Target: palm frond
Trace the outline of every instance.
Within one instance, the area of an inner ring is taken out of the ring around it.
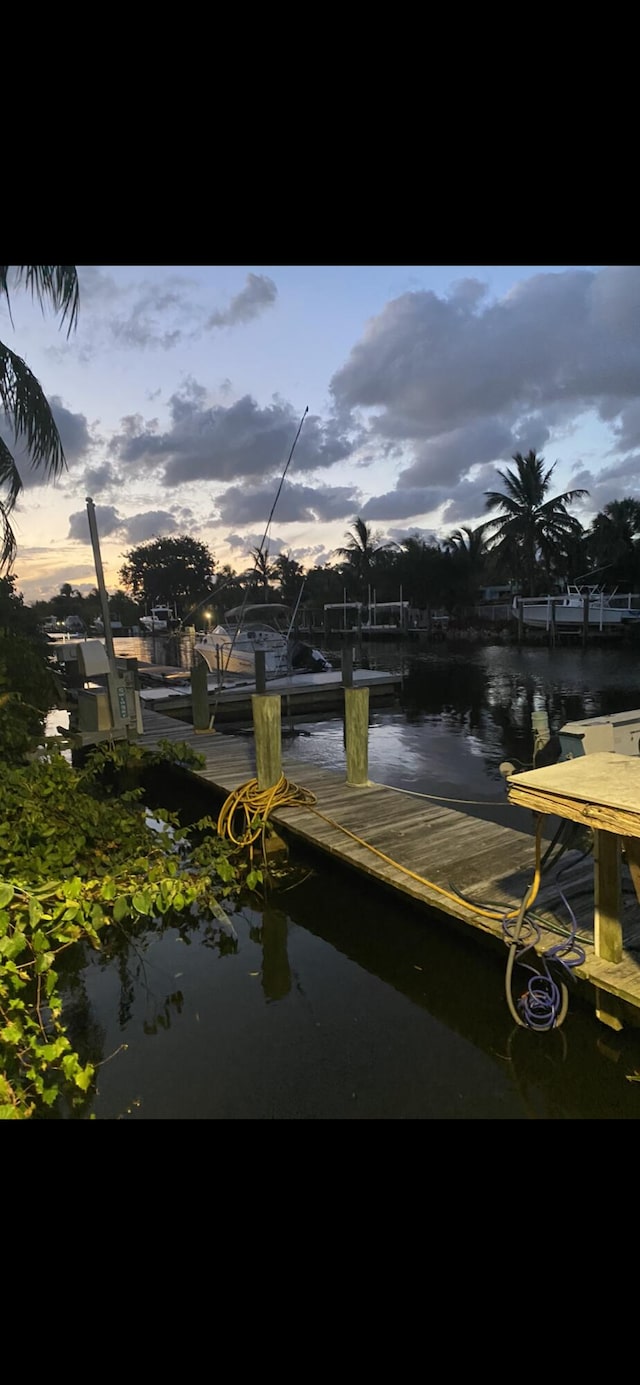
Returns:
[[[8,494],[5,499],[4,504],[7,514],[14,508],[22,487],[22,481],[14,459],[4,440],[0,437],[0,487],[8,489]]]
[[[61,323],[68,319],[67,338],[77,324],[79,309],[79,286],[76,266],[0,266],[0,291],[6,298],[11,319],[11,308],[8,284],[9,269],[13,268],[17,286],[23,282],[31,291],[33,297],[37,297],[41,307],[44,311],[45,300],[50,300],[56,312],[61,312]]]
[[[17,541],[9,521],[6,506],[0,500],[0,570],[10,567],[15,560],[17,552]]]
[[[47,399],[38,381],[22,359],[0,342],[0,402],[12,421],[16,442],[20,437],[25,440],[31,464],[35,469],[42,468],[47,479],[56,478],[67,465],[60,437]]]

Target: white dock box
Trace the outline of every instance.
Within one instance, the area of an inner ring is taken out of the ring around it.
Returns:
[[[640,709],[607,716],[594,717],[565,724],[558,733],[561,746],[561,759],[565,760],[586,754],[607,751],[630,755],[640,755]]]

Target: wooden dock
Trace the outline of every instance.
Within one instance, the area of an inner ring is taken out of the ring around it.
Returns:
[[[472,906],[492,911],[517,909],[534,877],[535,861],[534,837],[513,827],[497,825],[434,802],[377,784],[356,788],[346,783],[345,773],[296,762],[294,750],[283,743],[282,764],[286,780],[316,795],[315,808],[292,806],[275,809],[269,817],[280,833],[378,882],[382,886],[505,945],[502,920],[487,917]],[[578,923],[577,941],[586,958],[570,971],[603,1022],[619,1029],[624,1024],[640,1025],[640,909],[628,871],[623,867],[623,960],[617,964],[597,957],[594,944],[593,862],[576,851],[564,853],[558,866],[545,875],[532,911],[541,931],[535,950],[539,955],[567,940],[572,924],[559,893],[559,884]],[[144,707],[141,743],[151,749],[162,739],[186,742],[206,757],[205,768],[194,772],[198,780],[211,786],[218,811],[227,796],[257,775],[254,737],[212,732],[195,732],[191,726]],[[472,904],[456,896],[461,891]]]
[[[266,691],[281,696],[283,716],[314,713],[320,714],[342,708],[344,704],[343,675],[339,669],[326,672],[298,673],[291,677],[269,679]],[[149,670],[140,665],[139,678],[141,683],[140,698],[143,708],[172,716],[191,712],[192,696],[188,672],[166,668]],[[221,689],[218,685],[217,675],[213,674],[207,678],[209,710],[215,724],[251,722],[252,714],[251,696],[257,691],[255,681],[239,679],[227,680]],[[370,702],[377,705],[392,702],[398,695],[402,682],[402,674],[358,669],[352,673],[354,687],[368,687]]]

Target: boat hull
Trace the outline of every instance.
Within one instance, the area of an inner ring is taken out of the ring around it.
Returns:
[[[207,665],[211,672],[230,673],[244,675],[252,679],[256,678],[255,648],[243,649],[236,645],[232,647],[231,642],[212,644],[201,640],[195,647],[195,652]],[[287,671],[286,650],[276,650],[264,649],[266,678],[284,676]]]
[[[559,602],[554,603],[553,610],[551,602],[528,603],[523,600],[521,612],[523,623],[530,626],[547,629],[554,623],[556,627],[581,626],[585,623],[585,613],[583,604],[563,604]],[[640,626],[640,610],[622,608],[600,607],[599,603],[589,604],[586,620],[589,629],[599,630],[622,629],[626,626]]]

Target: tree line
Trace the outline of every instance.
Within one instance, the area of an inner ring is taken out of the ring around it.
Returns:
[[[610,502],[585,529],[565,508],[576,491],[546,498],[553,468],[544,469],[544,459],[531,452],[525,458],[516,453],[514,470],[500,472],[506,490],[487,492],[487,506],[499,511],[493,518],[475,527],[463,526],[441,541],[427,542],[415,535],[396,543],[385,540],[360,517],[355,517],[330,562],[307,571],[287,552],[271,558],[268,547],[252,550],[250,563],[238,572],[228,564],[219,565],[209,546],[187,535],[153,540],[129,550],[118,575],[122,585],[110,598],[111,615],[129,629],[142,614],[158,604],[172,607],[183,624],[199,627],[223,619],[225,611],[245,601],[281,601],[302,611],[321,611],[325,603],[398,601],[400,596],[417,610],[445,610],[454,617],[468,618],[484,589],[501,587],[506,593],[532,595],[562,591],[564,583],[592,577],[622,591],[640,588],[640,502],[629,497]],[[97,588],[86,596],[66,582],[51,601],[35,603],[31,609],[40,621],[50,614],[61,620],[75,614],[88,629],[101,611]]]

